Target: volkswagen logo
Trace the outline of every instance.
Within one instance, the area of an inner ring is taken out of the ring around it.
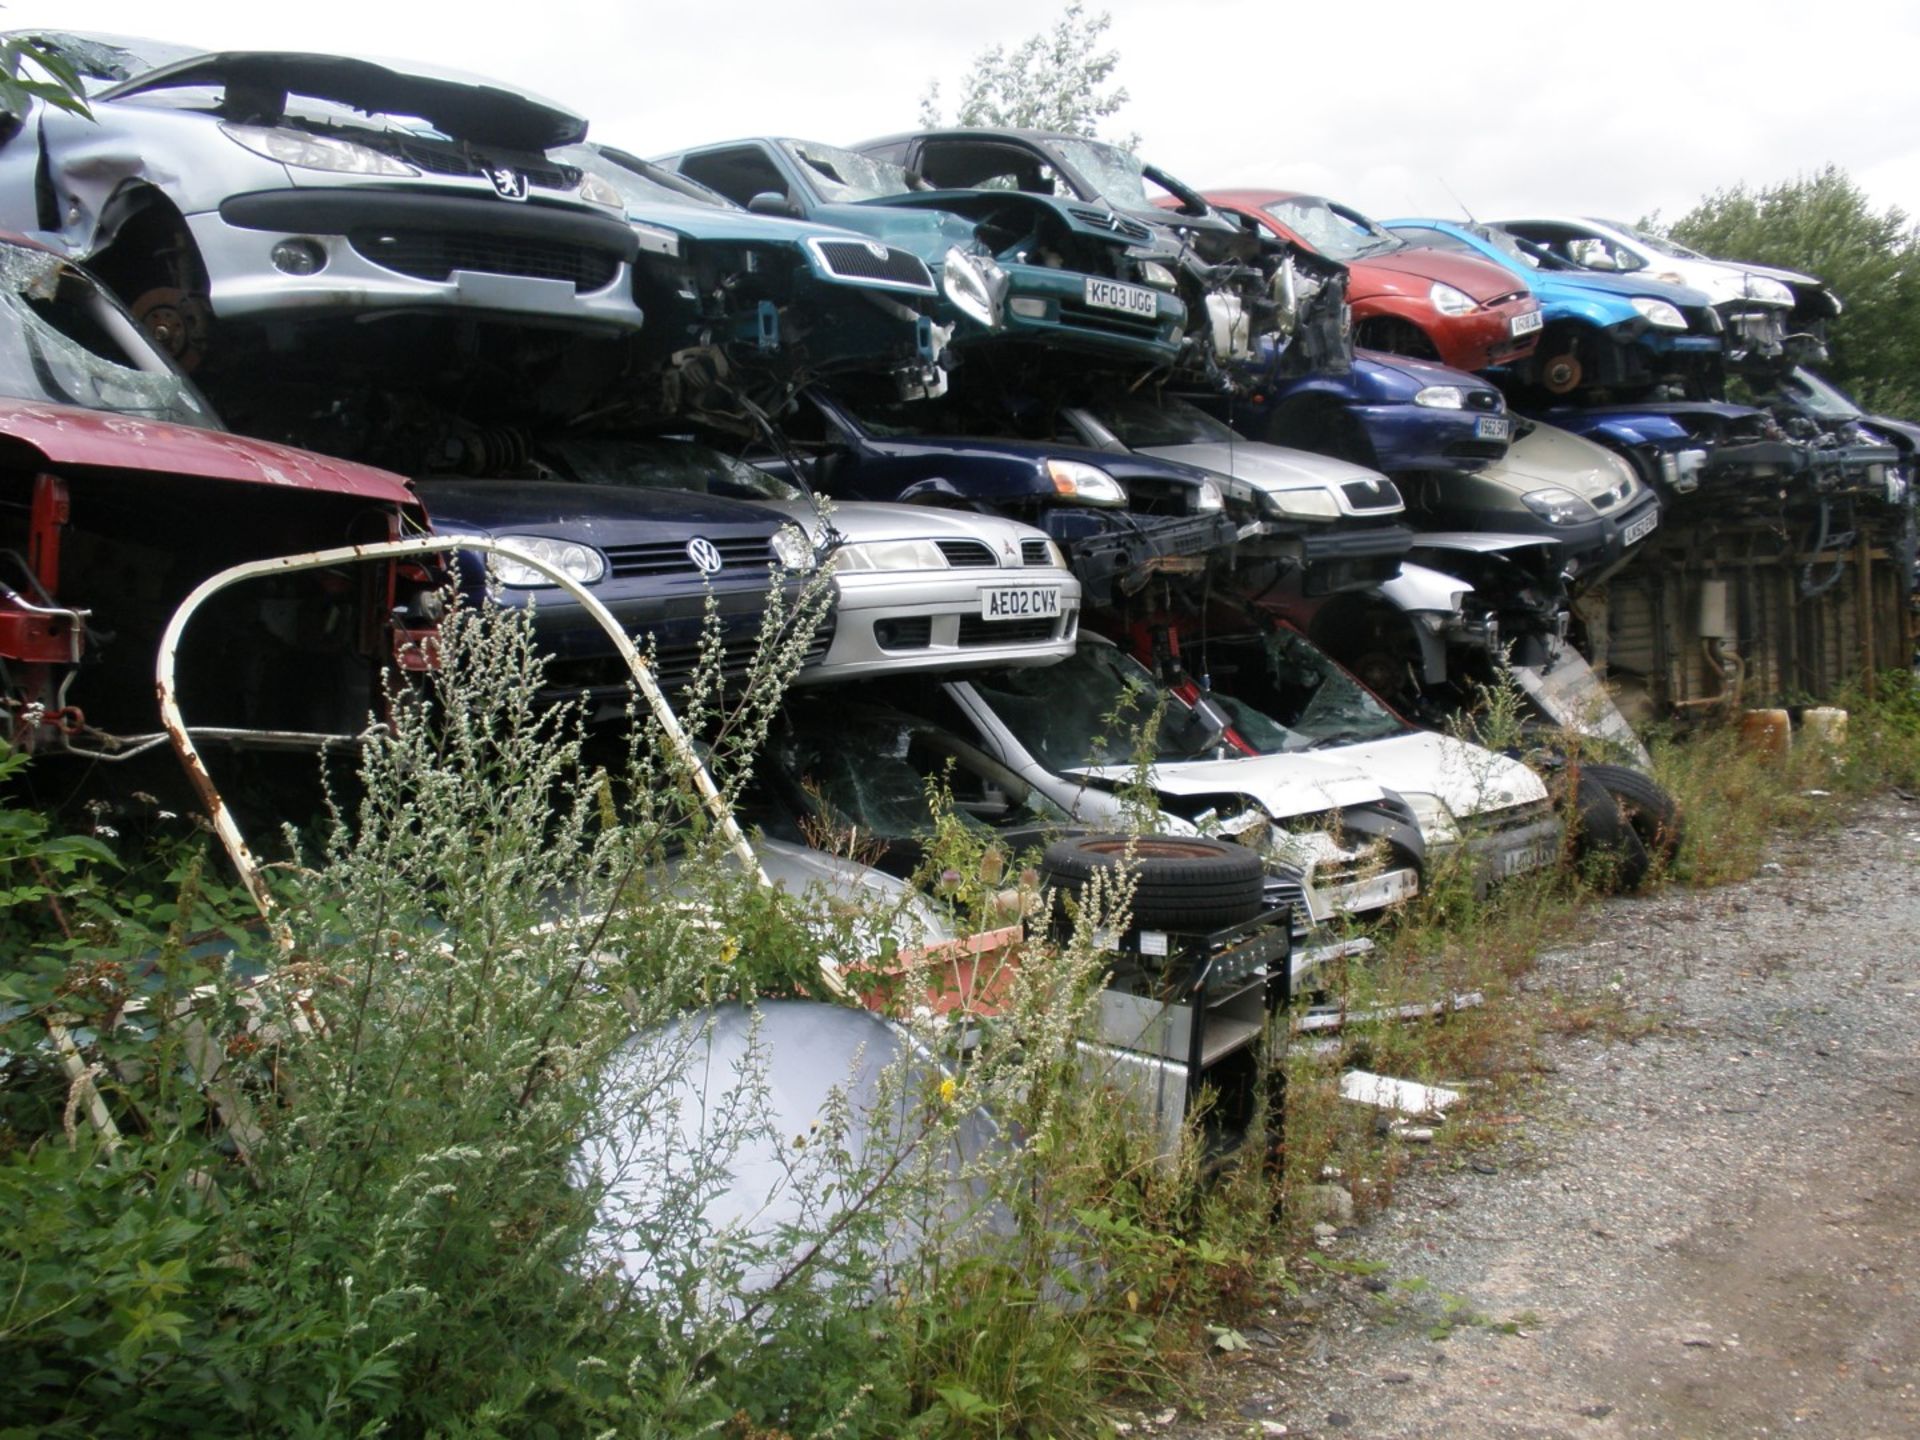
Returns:
[[[529,193],[529,182],[524,174],[510,167],[502,166],[487,166],[486,173],[497,193],[504,198],[517,201],[526,201]]]
[[[686,554],[695,567],[704,575],[710,576],[720,571],[723,566],[723,559],[717,547],[709,540],[703,537],[697,537],[686,544]]]

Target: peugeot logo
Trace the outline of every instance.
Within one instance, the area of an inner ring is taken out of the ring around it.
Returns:
[[[529,193],[529,181],[523,173],[506,166],[487,166],[486,174],[498,194],[505,199],[525,202]]]
[[[723,566],[723,559],[717,547],[709,540],[703,537],[697,537],[686,544],[686,552],[690,560],[703,575],[710,576],[720,571]]]

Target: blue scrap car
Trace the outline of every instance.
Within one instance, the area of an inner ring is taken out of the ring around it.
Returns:
[[[1584,270],[1504,232],[1477,223],[1427,219],[1398,219],[1385,222],[1386,229],[1412,244],[1473,255],[1501,265],[1526,282],[1540,301],[1543,323],[1542,340],[1532,356],[1508,368],[1516,383],[1560,396],[1587,387],[1614,389],[1647,387],[1674,376],[1703,396],[1717,385],[1722,349],[1722,324],[1706,293],[1636,275],[1607,275]]]

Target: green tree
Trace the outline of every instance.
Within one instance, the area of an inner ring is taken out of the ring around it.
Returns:
[[[1030,128],[1103,138],[1131,149],[1138,136],[1101,136],[1098,128],[1128,102],[1129,96],[1124,86],[1103,90],[1119,61],[1118,51],[1097,47],[1112,21],[1108,12],[1087,15],[1081,0],[1071,0],[1050,30],[1034,34],[1010,50],[999,44],[978,53],[962,83],[953,121],[944,121],[938,80],[932,81],[920,104],[921,125],[932,129],[944,124]]]
[[[36,98],[76,115],[90,115],[80,76],[66,61],[31,36],[15,36],[0,40],[0,111],[15,116],[23,115]]]
[[[1879,211],[1844,170],[1832,166],[1760,190],[1741,185],[1713,192],[1669,227],[1673,238],[1715,257],[1783,267],[1822,277],[1845,302],[1844,314],[1829,326],[1830,363],[1823,370],[1870,412],[1920,417],[1920,230],[1898,206]]]

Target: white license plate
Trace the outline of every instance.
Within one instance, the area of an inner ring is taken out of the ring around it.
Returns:
[[[1059,586],[1004,586],[984,589],[980,592],[981,618],[987,621],[1005,621],[1039,618],[1053,619],[1060,616],[1062,592]]]
[[[1629,546],[1643,539],[1657,528],[1659,517],[1659,510],[1655,509],[1627,527],[1624,533],[1624,544]]]
[[[1481,416],[1475,420],[1475,433],[1478,438],[1494,440],[1509,440],[1511,433],[1511,422],[1506,416]]]
[[[1154,290],[1089,276],[1085,281],[1085,302],[1091,306],[1152,318],[1158,314],[1158,295]]]
[[[1543,323],[1542,313],[1537,310],[1514,316],[1510,322],[1511,335],[1515,338],[1541,330]]]
[[[1558,858],[1558,845],[1550,841],[1541,841],[1517,850],[1507,852],[1499,856],[1495,867],[1498,878],[1505,878],[1543,868],[1553,863]]]

